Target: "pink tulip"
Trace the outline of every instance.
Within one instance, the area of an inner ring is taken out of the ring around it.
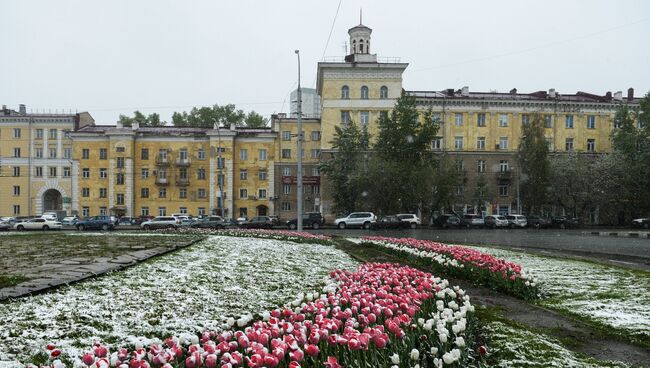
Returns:
[[[82,359],[83,363],[87,365],[88,366],[92,365],[94,363],[95,359],[92,353],[88,352],[87,352],[83,355]]]

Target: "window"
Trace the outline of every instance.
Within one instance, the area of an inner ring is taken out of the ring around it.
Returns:
[[[311,156],[309,156],[313,159],[319,158],[320,156],[320,149],[311,149]]]
[[[179,213],[183,214],[187,214],[188,213],[187,211],[187,207],[179,207]]]
[[[141,150],[141,160],[148,160],[149,158],[149,150],[148,148],[144,148],[142,149]],[[148,212],[148,207],[147,210]]]
[[[99,177],[102,179],[106,179],[108,176],[108,172],[106,168],[100,168],[99,171]]]
[[[314,141],[320,141],[321,139],[321,132],[319,131],[312,131],[311,134],[311,140]]]
[[[225,175],[221,174],[218,174],[217,177],[217,184],[219,187],[223,187],[225,182]]]
[[[13,214],[16,215],[20,215],[20,205],[13,205]]]
[[[83,207],[82,208],[82,216],[84,217],[88,217],[90,215],[90,211],[89,207],[85,206]]]
[[[150,207],[145,206],[141,207],[141,216],[149,216],[149,208]]]
[[[500,114],[499,117],[499,127],[507,127],[508,125],[508,118],[507,114]]]
[[[267,150],[265,149],[259,149],[258,154],[258,156],[259,160],[263,161],[267,160]]]
[[[463,114],[461,113],[455,113],[455,125],[458,126],[462,126],[463,124]]]
[[[158,210],[158,215],[161,216],[166,216],[166,207],[159,207]]]
[[[552,119],[551,115],[544,115],[544,124],[545,128],[552,128]]]
[[[67,159],[71,159],[72,155],[72,148],[64,148],[64,158]]]
[[[100,148],[99,152],[99,156],[100,160],[106,160],[108,157],[108,150],[105,148]]]
[[[125,158],[123,157],[117,157],[116,160],[116,167],[119,168],[124,168],[125,166]]]
[[[248,174],[247,170],[245,169],[240,169],[240,180],[247,180],[248,176],[247,174]]]
[[[442,148],[442,138],[440,137],[434,137],[434,139],[432,141],[432,149],[435,150],[441,150]]]
[[[463,148],[463,138],[462,136],[459,136],[455,137],[455,149],[458,150],[462,150]]]
[[[486,125],[486,117],[485,113],[478,113],[477,116],[477,126],[480,127],[485,127]]]
[[[477,137],[477,150],[485,150],[486,138],[484,137]]]
[[[149,175],[149,169],[147,168],[141,168],[141,178],[144,179],[148,179]]]
[[[301,154],[301,158],[305,159],[304,158],[305,156],[305,152],[304,148],[302,148],[300,154]]]
[[[267,198],[267,190],[265,189],[259,189],[258,192],[258,198],[263,199]]]
[[[261,180],[267,180],[267,171],[265,170],[259,170],[258,175],[258,179]]]
[[[282,175],[285,176],[290,176],[291,174],[291,168],[286,166],[282,168]]]
[[[388,97],[388,88],[386,86],[382,86],[380,89],[380,99],[387,99]]]
[[[248,159],[248,150],[246,149],[240,149],[240,160],[245,161]]]
[[[282,149],[281,153],[281,157],[284,159],[290,159],[291,157],[291,149]]]
[[[553,151],[554,150],[554,146],[552,138],[545,138],[547,145],[549,151]]]
[[[19,158],[20,156],[21,158],[21,148],[14,148],[13,151],[13,157]]]
[[[38,177],[42,177],[43,175],[43,167],[37,166],[39,167],[35,167],[35,176]]]
[[[368,99],[369,97],[369,90],[367,86],[362,86],[360,91],[361,97],[359,98],[364,99]]]
[[[57,137],[57,129],[50,129],[49,132],[49,139],[56,139]]]
[[[341,99],[349,99],[349,87],[346,85],[344,85],[341,89]]]
[[[36,158],[43,158],[43,149],[41,148],[35,148],[35,153],[34,151],[35,157]]]
[[[13,195],[16,196],[20,196],[20,186],[13,186]]]
[[[188,150],[185,148],[181,149],[180,148],[179,155],[180,160],[185,161],[188,159]]]
[[[225,168],[225,158],[221,157],[220,157],[218,158],[217,159],[217,167],[221,169]]]
[[[572,151],[574,147],[573,146],[573,138],[566,138],[565,141],[565,150],[568,151]]]
[[[166,188],[159,188],[159,193],[158,197],[161,198],[166,198]]]
[[[509,172],[509,165],[508,160],[500,160],[499,167],[499,172],[506,173],[504,172]]]
[[[499,185],[499,195],[503,197],[506,196],[508,196],[508,185],[506,184],[501,184],[503,185]]]
[[[246,199],[248,196],[247,189],[245,188],[241,188],[239,191],[239,197],[242,199]]]
[[[116,204],[120,205],[124,205],[125,201],[125,195],[122,193],[120,193],[116,195]]]
[[[499,149],[502,150],[507,150],[508,148],[508,137],[500,137],[499,144]]]
[[[107,208],[105,207],[100,207],[99,212],[99,214],[103,216],[106,215],[107,215]]]
[[[99,188],[99,198],[107,198],[107,188]]]
[[[197,190],[197,194],[198,198],[206,198],[206,190],[202,188],[200,188]]]
[[[90,189],[86,187],[85,187],[83,188],[82,189],[82,197],[89,197],[90,195]]]
[[[522,125],[525,126],[529,125],[529,115],[527,114],[522,114]]]
[[[291,203],[289,202],[282,202],[281,205],[281,210],[284,211],[291,211]]]
[[[198,160],[205,160],[205,150],[202,148],[200,148],[197,153],[197,156]]]
[[[57,175],[57,167],[51,166],[53,167],[49,167],[49,177],[56,177]]]
[[[198,207],[197,212],[198,210],[198,216],[204,216],[206,214],[205,207]]]
[[[141,198],[149,198],[149,188],[141,188]]]
[[[590,129],[595,129],[595,122],[596,118],[594,115],[591,115],[587,116],[587,128]]]
[[[55,148],[49,148],[49,158],[53,158],[52,159],[57,157],[57,149]]]
[[[320,172],[318,167],[313,167],[312,170],[312,176],[320,176]]]
[[[179,198],[182,199],[186,199],[187,197],[187,188],[180,188],[179,191]]]
[[[20,167],[18,166],[14,166],[13,169],[13,176],[16,177],[20,177]]]
[[[588,139],[587,142],[587,151],[590,152],[595,152],[595,139]]]
[[[285,141],[290,141],[291,139],[291,132],[289,131],[283,131],[282,134],[282,139]]]
[[[313,194],[320,194],[320,187],[319,185],[315,185],[311,187],[313,188]]]
[[[13,138],[21,138],[21,129],[19,128],[14,128],[13,131]]]
[[[206,178],[206,172],[204,168],[199,168],[197,171],[197,179],[200,180],[205,180]]]
[[[116,148],[116,152],[121,153],[125,152],[125,147],[121,146],[117,146]]]
[[[574,122],[573,115],[566,115],[565,118],[565,128],[569,129],[573,129],[574,125],[573,124]]]
[[[68,178],[71,177],[71,167],[66,167],[68,166],[64,167],[63,168],[63,177],[64,177]]]
[[[43,139],[43,129],[36,129],[36,139]]]
[[[89,149],[82,149],[82,159],[89,159]]]
[[[369,116],[369,111],[361,111],[360,114],[360,120],[361,124],[366,124],[366,126],[369,122],[370,117]]]
[[[291,192],[291,185],[286,184],[284,185],[283,186],[283,194],[290,194]]]
[[[485,172],[486,164],[485,160],[478,160],[477,163],[477,170],[479,173],[483,173]]]
[[[341,111],[341,122],[342,124],[346,124],[350,123],[351,120],[350,113],[349,111]]]
[[[124,185],[125,179],[125,175],[122,173],[117,173],[116,176],[116,185]]]

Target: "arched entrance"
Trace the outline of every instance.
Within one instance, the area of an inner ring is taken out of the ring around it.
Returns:
[[[43,212],[52,211],[63,210],[63,202],[61,193],[55,189],[48,189],[43,195]]]
[[[268,212],[268,207],[264,205],[261,205],[257,206],[257,215],[260,216],[267,216]]]

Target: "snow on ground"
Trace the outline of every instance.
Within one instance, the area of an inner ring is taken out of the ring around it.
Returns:
[[[293,300],[298,293],[316,290],[327,278],[329,271],[338,268],[353,269],[357,264],[349,256],[333,247],[314,244],[301,244],[272,240],[213,236],[188,248],[137,265],[128,269],[47,293],[20,299],[0,305],[0,366],[7,365],[9,361],[26,357],[52,341],[66,353],[76,355],[97,340],[112,344],[119,344],[144,338],[163,338],[167,336],[219,327],[227,317],[251,313],[255,314]]]
[[[540,304],[574,313],[594,320],[605,325],[620,328],[632,333],[650,336],[650,277],[648,273],[593,263],[584,261],[537,256],[521,252],[485,247],[472,247],[522,265],[528,271],[533,272],[538,281],[542,284],[542,289],[547,298],[540,299]]]

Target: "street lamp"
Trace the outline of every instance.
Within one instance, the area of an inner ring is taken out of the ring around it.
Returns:
[[[303,210],[303,184],[302,161],[302,139],[303,139],[301,110],[302,106],[301,96],[300,73],[300,57],[299,50],[295,50],[298,60],[298,77],[297,100],[297,127],[298,133],[297,142],[297,171],[297,231],[303,231],[303,225],[302,216]]]

